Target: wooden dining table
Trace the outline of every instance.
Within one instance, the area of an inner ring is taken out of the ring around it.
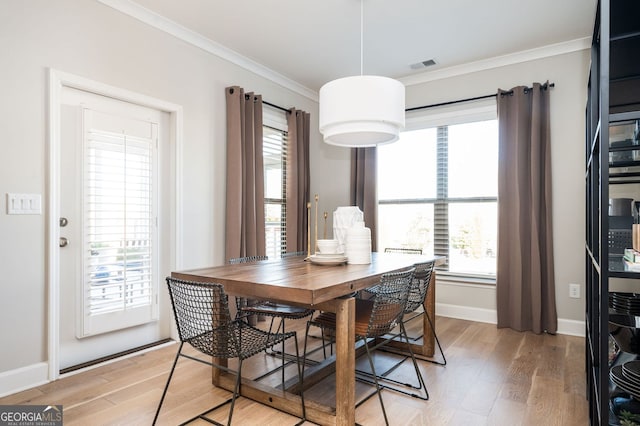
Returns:
[[[372,262],[368,264],[349,264],[333,265],[315,264],[301,256],[239,264],[233,264],[183,271],[172,272],[172,277],[192,281],[216,282],[224,286],[225,292],[235,296],[263,299],[336,313],[335,356],[331,359],[332,367],[321,370],[326,374],[335,373],[335,409],[311,402],[306,402],[306,417],[312,422],[324,425],[355,425],[355,360],[356,356],[354,328],[355,316],[355,305],[354,292],[370,287],[378,282],[383,274],[403,270],[418,262],[432,260],[426,256],[386,253],[372,253]],[[299,389],[294,385],[277,389],[248,379],[242,378],[241,395],[297,416],[302,416]],[[423,324],[424,337],[422,343],[413,347],[416,352],[425,355],[433,355],[433,337],[424,319]],[[213,367],[212,380],[214,385],[233,391],[234,377]],[[433,306],[435,288],[431,284],[428,298]],[[304,384],[315,382],[305,374]],[[226,360],[216,359],[215,363],[226,365]]]

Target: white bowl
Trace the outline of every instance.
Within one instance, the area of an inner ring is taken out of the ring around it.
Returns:
[[[334,239],[317,239],[317,246],[320,253],[325,254],[333,254],[337,253],[338,247],[338,240]]]

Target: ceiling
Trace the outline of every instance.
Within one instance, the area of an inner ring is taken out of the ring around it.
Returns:
[[[522,57],[522,52],[548,50],[558,52],[558,46],[588,46],[595,18],[596,0],[363,0],[363,73],[405,79],[498,58]],[[144,11],[143,8],[185,28],[315,92],[325,83],[336,78],[360,74],[360,39],[361,3],[357,0],[180,0],[119,0]],[[416,70],[409,66],[433,58],[437,65]],[[112,6],[115,0],[99,0]]]

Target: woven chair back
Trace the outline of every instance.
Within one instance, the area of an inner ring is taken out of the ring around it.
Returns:
[[[250,299],[243,297],[235,297],[236,306],[237,318],[247,317],[249,314],[240,312],[243,308],[252,306],[261,303],[261,301],[256,299]],[[238,264],[255,262],[259,261],[268,260],[268,256],[260,255],[250,256],[229,259],[228,264]]]
[[[373,303],[367,331],[367,337],[371,337],[383,335],[394,329],[401,319],[404,312],[408,297],[411,281],[415,270],[412,268],[408,270],[395,273],[391,273],[383,275],[379,284],[376,285],[376,291],[371,300]]]
[[[412,254],[416,254],[421,255],[422,253],[422,249],[402,248],[392,248],[388,247],[386,248],[385,249],[385,253],[391,253]]]
[[[228,305],[228,298],[220,284],[210,283],[191,282],[168,277],[167,282],[179,335],[181,341],[191,344],[197,350],[208,355],[226,358],[237,356],[240,345],[233,330],[237,327],[232,323]]]
[[[408,301],[406,306],[405,313],[409,313],[414,311],[418,308],[423,305],[429,286],[434,265],[434,261],[428,261],[414,264],[415,270],[414,275],[412,280],[408,297]]]
[[[305,255],[308,253],[305,251],[298,251],[296,252],[292,252],[282,253],[281,257],[284,258],[293,257]]]
[[[268,260],[268,256],[261,255],[257,255],[255,256],[249,256],[229,259],[228,263],[231,264],[235,264],[253,262],[265,260]]]

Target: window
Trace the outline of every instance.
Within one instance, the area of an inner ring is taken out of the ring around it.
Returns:
[[[263,153],[265,192],[265,221],[266,243],[266,255],[271,258],[279,258],[286,250],[286,171],[287,143],[286,118],[282,112],[265,108],[264,113],[263,138]]]
[[[402,133],[397,143],[378,147],[378,245],[381,251],[388,247],[422,248],[424,254],[447,256],[448,262],[442,269],[456,275],[494,276],[496,271],[497,231],[497,193],[498,131],[495,116],[495,99],[492,106],[476,106],[466,111],[453,111],[447,115],[423,114],[412,120],[407,118],[408,130]]]
[[[83,167],[83,209],[84,219],[83,236],[83,283],[85,298],[82,329],[78,333],[79,338],[148,322],[157,318],[156,254],[157,250],[157,144],[158,124],[85,109],[84,114],[85,129]]]

